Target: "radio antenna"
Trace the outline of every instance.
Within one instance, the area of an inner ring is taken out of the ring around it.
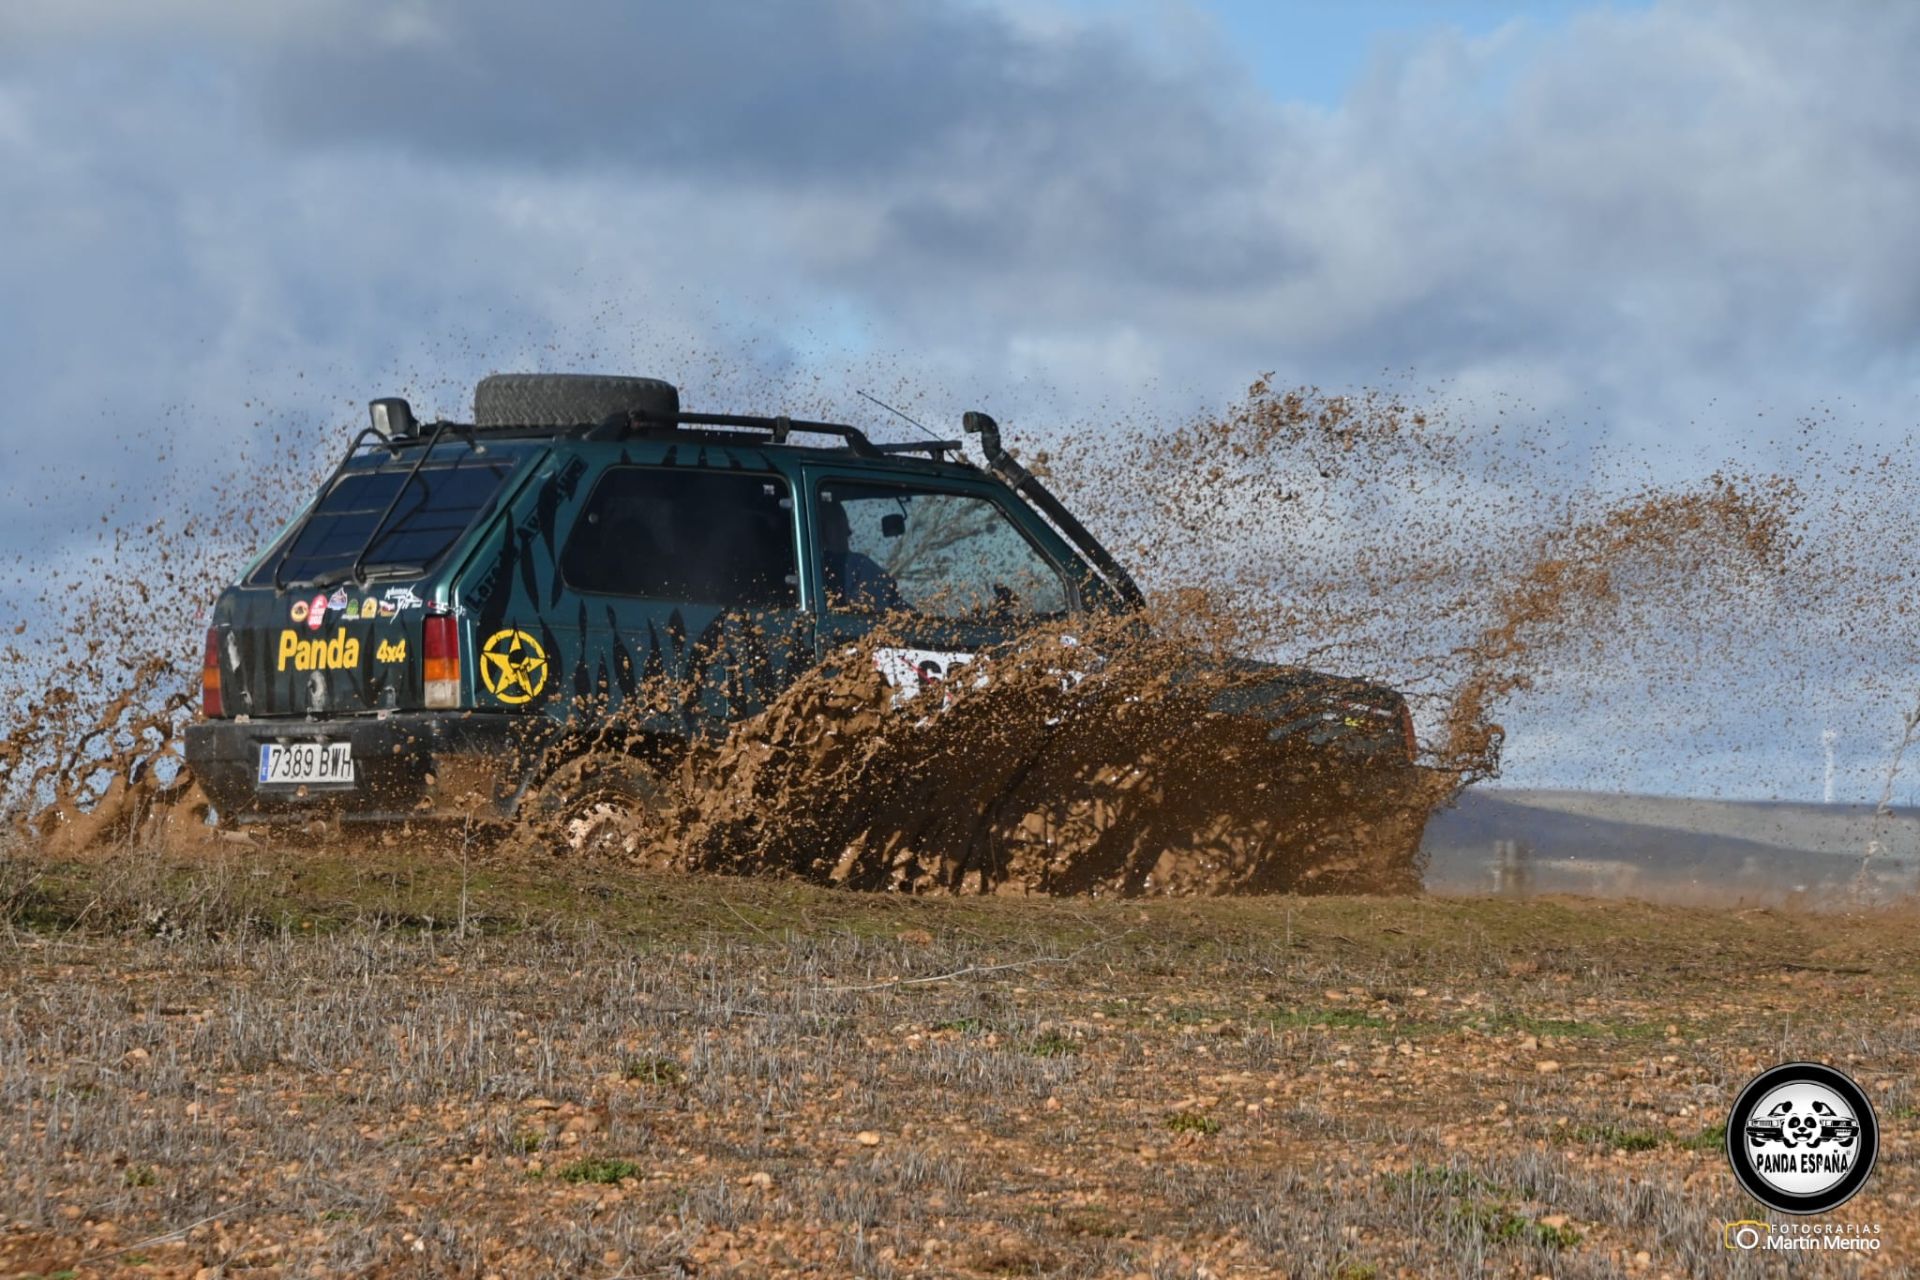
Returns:
[[[875,404],[914,426],[931,439],[938,440],[938,436],[922,424],[905,413],[863,390],[856,389],[856,394]]]

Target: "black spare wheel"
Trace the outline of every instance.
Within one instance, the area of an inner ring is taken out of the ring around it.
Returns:
[[[474,397],[474,425],[481,427],[562,427],[600,423],[615,415],[634,414],[671,420],[680,407],[676,386],[654,378],[598,375],[513,373],[489,375],[478,382]]]

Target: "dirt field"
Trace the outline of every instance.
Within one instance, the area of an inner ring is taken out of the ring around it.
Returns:
[[[1771,1216],[1738,1193],[1718,1144],[1733,1091],[1760,1068],[1797,1056],[1834,1061],[1867,1087],[1884,1125],[1878,1172],[1835,1221],[1879,1223],[1884,1246],[1866,1269],[1902,1273],[1917,1259],[1914,1066],[1920,1047],[1920,941],[1912,915],[1840,918],[1564,901],[1300,899],[1128,902],[879,897],[762,881],[668,877],[594,868],[470,869],[378,845],[310,857],[237,850],[231,859],[138,857],[52,867],[16,854],[0,865],[0,1276],[1029,1275],[1068,1276],[1763,1275],[1782,1264],[1722,1249],[1722,1222]],[[1803,1274],[1841,1270],[1830,1254],[1804,1262]]]

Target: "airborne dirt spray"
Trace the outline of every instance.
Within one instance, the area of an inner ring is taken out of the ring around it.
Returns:
[[[233,474],[205,486],[188,513],[129,520],[130,495],[109,491],[98,512],[99,534],[91,546],[77,530],[78,551],[49,565],[33,552],[15,551],[3,580],[9,612],[0,616],[0,820],[56,855],[152,840],[164,832],[182,840],[204,835],[209,806],[181,760],[179,734],[198,709],[204,617],[219,591],[307,500],[325,472],[320,441],[292,443],[273,436],[232,459]],[[154,476],[164,476],[177,463],[173,438],[155,430],[136,441]],[[58,494],[87,477],[39,477],[35,492]]]
[[[781,872],[861,888],[1138,894],[1412,887],[1419,867],[1409,854],[1430,808],[1500,767],[1501,717],[1538,691],[1629,669],[1652,685],[1707,681],[1713,648],[1776,645],[1775,670],[1791,671],[1803,637],[1776,612],[1830,609],[1842,590],[1859,610],[1875,606],[1877,559],[1805,515],[1802,490],[1787,479],[1722,472],[1685,487],[1630,483],[1494,421],[1462,424],[1387,392],[1347,398],[1259,384],[1230,413],[1178,426],[1064,431],[1027,459],[1134,569],[1153,601],[1143,620],[1049,628],[910,702],[879,678],[868,646],[837,655],[731,736],[687,760],[635,849],[638,857],[704,869]],[[51,643],[16,644],[0,655],[10,723],[0,759],[12,819],[44,840],[129,842],[165,822],[204,826],[204,802],[180,769],[173,738],[195,701],[200,657],[193,617],[310,491],[323,448],[265,481],[252,470],[241,502],[139,539],[114,531],[75,592],[43,591],[33,607]],[[1253,681],[1232,663],[1245,656],[1371,678],[1409,692],[1418,716],[1420,770],[1375,787],[1323,768],[1215,710]]]

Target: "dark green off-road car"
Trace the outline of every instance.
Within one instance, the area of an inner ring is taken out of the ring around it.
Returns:
[[[384,400],[312,502],[219,598],[205,642],[204,717],[187,731],[187,759],[224,821],[408,821],[457,813],[511,817],[531,796],[591,798],[567,773],[601,724],[621,725],[621,751],[657,771],[688,743],[761,709],[806,668],[886,619],[900,640],[876,651],[889,681],[909,690],[1046,620],[1139,610],[1140,590],[1080,523],[1003,449],[993,420],[969,413],[987,465],[966,462],[960,441],[878,445],[852,426],[681,410],[675,387],[653,379],[499,374],[478,385],[473,424],[417,423],[404,400]],[[1275,666],[1269,681],[1292,692],[1272,734],[1301,735],[1347,756],[1411,768],[1412,734],[1404,699],[1381,686]],[[683,692],[668,700],[648,694],[667,684]]]

